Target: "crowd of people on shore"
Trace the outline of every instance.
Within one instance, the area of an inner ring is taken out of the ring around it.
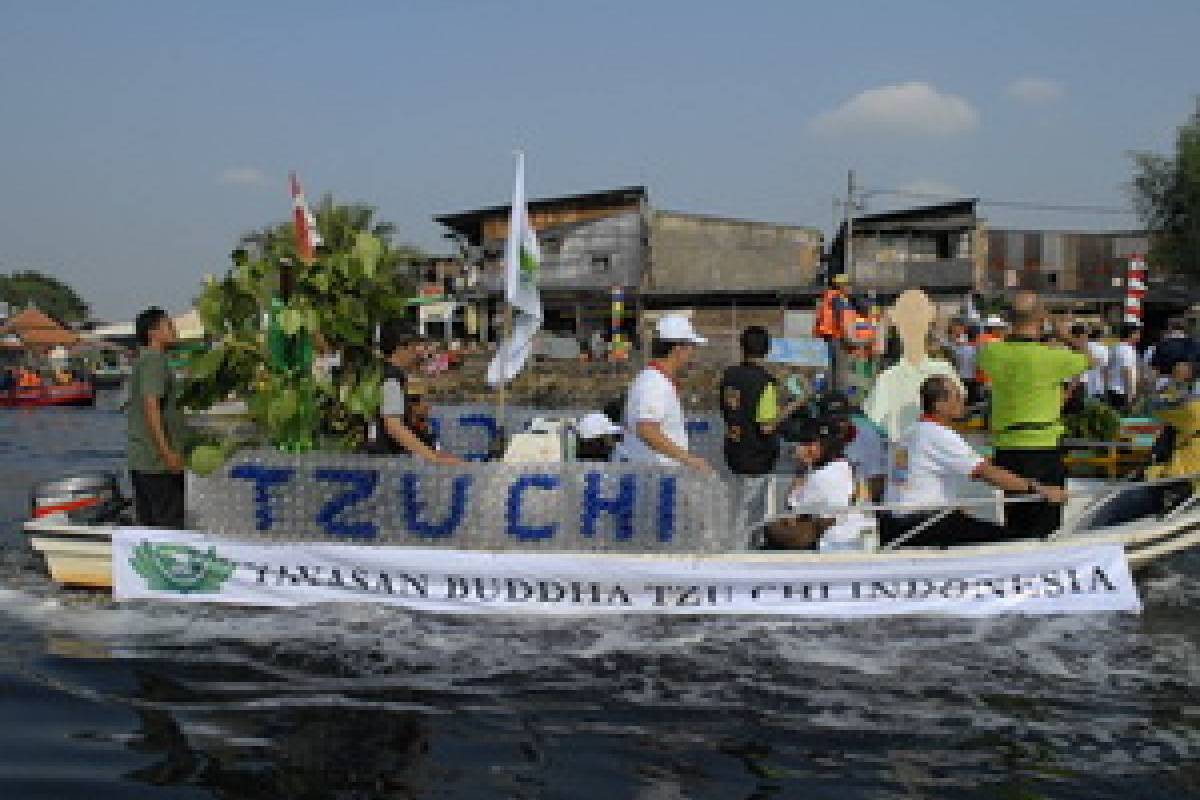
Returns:
[[[1049,315],[1033,295],[1019,294],[1008,317],[963,315],[935,333],[936,307],[922,291],[904,291],[885,312],[896,342],[882,346],[882,311],[872,308],[866,318],[847,302],[848,286],[842,280],[821,300],[814,333],[828,342],[830,389],[813,396],[792,396],[766,361],[771,341],[768,330],[754,325],[740,333],[741,361],[724,370],[717,399],[724,422],[723,465],[713,465],[692,450],[678,384],[706,342],[686,315],[665,315],[657,321],[646,366],[636,373],[620,401],[579,419],[574,458],[683,467],[706,475],[720,471],[731,476],[736,527],[759,530],[768,547],[837,549],[856,546],[864,522],[855,505],[885,502],[890,510],[878,514],[880,541],[935,546],[1047,536],[1060,525],[1066,477],[1062,459],[1063,413],[1073,402],[1104,402],[1123,414],[1168,397],[1194,394],[1192,380],[1200,349],[1181,320],[1172,320],[1158,345],[1138,353],[1140,329],[1124,325],[1115,342],[1106,342],[1094,327]],[[158,308],[138,316],[135,330],[142,348],[130,381],[129,460],[138,518],[145,525],[183,527],[182,418],[165,352],[174,340],[172,320]],[[381,407],[366,431],[365,452],[453,466],[462,460],[440,449],[429,423],[430,408],[410,378],[428,354],[428,343],[409,322],[397,321],[381,326],[380,348],[386,364]],[[1007,506],[1003,521],[984,519],[961,506],[971,480],[1023,499]],[[985,414],[993,454],[987,459],[961,433],[961,422],[973,408]],[[789,512],[772,520],[774,477],[782,471],[796,474],[782,502]],[[871,377],[860,396],[837,390],[850,376]]]

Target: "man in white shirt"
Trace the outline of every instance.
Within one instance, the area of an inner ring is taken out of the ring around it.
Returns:
[[[689,453],[685,419],[676,383],[692,360],[697,346],[706,344],[707,340],[696,333],[687,317],[680,315],[666,315],[659,320],[651,347],[652,361],[636,375],[628,391],[623,419],[624,426],[623,455],[628,462],[667,465],[683,465],[701,472],[712,472],[712,467],[702,457]]]
[[[1108,403],[1120,412],[1129,411],[1137,396],[1139,362],[1136,345],[1140,339],[1140,326],[1127,323],[1122,326],[1120,341],[1111,347],[1108,365]]]
[[[904,459],[894,460],[887,490],[887,503],[916,506],[912,513],[896,513],[887,520],[880,540],[885,544],[907,534],[920,525],[929,524],[905,543],[909,545],[938,546],[982,543],[1026,536],[1022,531],[1013,531],[955,510],[945,513],[962,496],[967,480],[981,480],[1004,491],[1036,493],[1050,502],[1063,503],[1067,494],[1059,487],[1045,486],[992,464],[976,453],[967,441],[949,426],[966,412],[963,391],[948,376],[936,375],[925,380],[920,389],[922,415],[900,446]]]
[[[1107,372],[1109,356],[1109,348],[1098,340],[1101,333],[1097,330],[1092,332],[1086,342],[1086,351],[1092,366],[1085,374],[1083,380],[1087,396],[1094,399],[1104,397],[1107,390]],[[1082,325],[1075,325],[1071,332],[1078,337],[1087,335],[1087,328]]]

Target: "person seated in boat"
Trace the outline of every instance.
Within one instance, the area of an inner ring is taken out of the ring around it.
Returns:
[[[612,460],[615,447],[623,430],[603,413],[593,412],[582,417],[577,425],[578,439],[576,451],[576,460],[583,461],[607,462]]]
[[[934,375],[925,380],[920,389],[922,416],[894,450],[886,496],[887,504],[919,506],[910,513],[896,512],[881,515],[881,543],[886,544],[909,534],[919,526],[925,526],[903,544],[917,546],[947,546],[999,541],[1029,536],[1027,531],[1007,529],[1003,526],[971,516],[958,509],[950,510],[961,496],[968,480],[982,481],[1006,492],[1036,494],[1048,502],[1062,504],[1067,494],[1062,488],[1044,485],[992,464],[978,453],[950,425],[965,414],[965,396],[957,382],[944,375]]]
[[[882,435],[866,417],[857,420],[852,417],[853,409],[849,401],[839,393],[829,393],[818,402],[819,416],[833,424],[843,439],[846,458],[852,466],[856,486],[865,487],[864,493],[871,502],[881,502],[885,488],[887,471],[886,446]]]
[[[421,404],[421,398],[409,392],[410,376],[418,371],[425,354],[425,339],[411,322],[404,320],[391,320],[380,327],[380,348],[385,360],[380,411],[376,418],[367,428],[366,452],[377,455],[411,455],[419,460],[434,464],[450,465],[463,464],[463,460],[452,454],[439,451],[422,438],[418,417],[412,413],[409,406]],[[423,416],[428,417],[427,408]]]
[[[792,454],[800,473],[789,489],[786,504],[794,516],[772,522],[766,529],[766,540],[769,547],[784,549],[819,549],[823,551],[859,548],[862,529],[870,524],[862,514],[849,511],[855,498],[855,481],[852,469],[845,455],[844,433],[834,421],[802,415],[792,415],[783,425],[781,435],[793,448]],[[847,514],[830,513],[830,509],[847,509]],[[806,508],[813,508],[814,514],[804,514]]]

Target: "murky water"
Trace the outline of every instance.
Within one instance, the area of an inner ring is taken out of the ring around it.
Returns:
[[[473,620],[423,616],[368,606],[261,612],[169,605],[118,605],[102,594],[55,589],[18,535],[31,482],[75,467],[120,466],[124,420],[104,403],[96,410],[1,412],[0,426],[0,798],[296,798],[501,797],[622,798],[1119,798],[1200,796],[1200,555],[1182,556],[1140,578],[1145,614],[971,621],[894,620],[845,623],[744,620]]]

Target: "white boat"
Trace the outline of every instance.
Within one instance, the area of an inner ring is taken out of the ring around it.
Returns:
[[[1113,525],[1097,524],[1097,510],[1130,493],[1142,492],[1160,482],[1129,484],[1100,484],[1094,482],[1069,486],[1076,498],[1067,509],[1064,527],[1047,540],[1020,540],[943,549],[927,548],[877,548],[867,536],[861,549],[835,552],[752,550],[748,535],[736,537],[748,544],[721,552],[606,552],[536,551],[542,556],[571,557],[597,575],[605,574],[606,566],[634,558],[649,569],[713,567],[751,563],[780,570],[807,570],[819,565],[860,566],[868,570],[891,564],[927,564],[949,563],[967,556],[988,559],[1050,552],[1061,548],[1108,545],[1120,547],[1133,570],[1200,545],[1200,504],[1191,496],[1164,515],[1151,515]],[[110,589],[113,585],[113,535],[121,526],[71,523],[59,512],[26,522],[23,528],[33,549],[44,557],[51,579],[62,585]],[[270,546],[320,543],[320,537],[290,536],[286,533],[263,535],[248,530],[235,532],[224,531],[207,541],[250,542]],[[531,552],[518,549],[496,550],[482,546],[448,551],[486,553],[489,562],[502,570],[506,563],[524,564]],[[409,554],[430,552],[417,542],[412,546],[391,543],[359,545],[401,561]],[[1004,501],[993,499],[965,502],[966,507]],[[868,513],[888,507],[866,507]]]

